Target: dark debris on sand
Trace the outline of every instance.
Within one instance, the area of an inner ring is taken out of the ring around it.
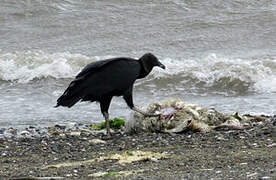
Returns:
[[[267,121],[259,125],[249,129],[225,131],[214,131],[204,134],[200,133],[188,132],[177,134],[151,133],[125,134],[121,132],[115,132],[111,139],[106,139],[102,133],[97,133],[79,128],[67,130],[65,126],[56,125],[55,127],[49,128],[38,135],[32,136],[28,130],[25,135],[15,136],[16,135],[5,136],[0,136],[0,179],[81,179],[96,178],[115,179],[113,178],[126,179],[240,179],[276,179],[276,117],[274,116]],[[146,159],[125,164],[118,163],[118,160],[110,159],[99,160],[100,158],[108,156],[137,150],[145,152],[149,152],[165,154],[167,158],[157,159]],[[72,163],[75,162],[82,162],[78,164],[56,167],[54,165],[62,163]],[[34,126],[29,129],[36,129]],[[41,130],[34,130],[36,133]]]

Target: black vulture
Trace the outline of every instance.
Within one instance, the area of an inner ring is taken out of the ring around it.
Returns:
[[[56,107],[60,106],[71,107],[79,101],[89,101],[93,102],[96,101],[100,103],[101,111],[105,119],[106,123],[106,127],[107,135],[110,136],[109,116],[108,111],[111,101],[113,96],[122,96],[127,104],[131,109],[140,113],[146,116],[155,116],[152,114],[148,114],[142,111],[135,107],[133,103],[133,99],[132,95],[133,85],[136,79],[140,79],[145,77],[150,73],[154,66],[157,66],[165,69],[165,67],[154,55],[150,53],[146,53],[138,60],[130,58],[122,57],[109,59],[93,62],[84,67],[82,70],[70,84],[63,94],[63,95],[58,98]]]

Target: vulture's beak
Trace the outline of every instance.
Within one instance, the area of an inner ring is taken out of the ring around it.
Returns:
[[[158,66],[163,69],[165,70],[166,67],[164,67],[166,66],[161,63],[160,62]]]

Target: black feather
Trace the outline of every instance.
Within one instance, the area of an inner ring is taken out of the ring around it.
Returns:
[[[56,107],[60,106],[71,107],[75,104],[80,101],[98,101],[101,105],[101,109],[102,113],[108,112],[109,105],[113,96],[123,96],[126,102],[130,108],[134,108],[132,97],[132,93],[133,85],[136,79],[142,78],[148,75],[151,71],[154,66],[159,66],[164,68],[164,64],[163,66],[153,54],[147,53],[138,60],[130,58],[114,58],[90,63],[86,66],[83,69],[70,84],[63,94],[63,95],[58,98]]]

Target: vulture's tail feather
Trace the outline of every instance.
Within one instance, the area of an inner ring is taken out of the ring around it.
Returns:
[[[76,104],[77,102],[81,100],[84,95],[82,92],[83,88],[84,88],[83,85],[82,81],[78,79],[72,81],[69,86],[65,91],[62,96],[59,97],[57,101],[57,105],[54,107],[63,106],[67,107],[69,108]]]

